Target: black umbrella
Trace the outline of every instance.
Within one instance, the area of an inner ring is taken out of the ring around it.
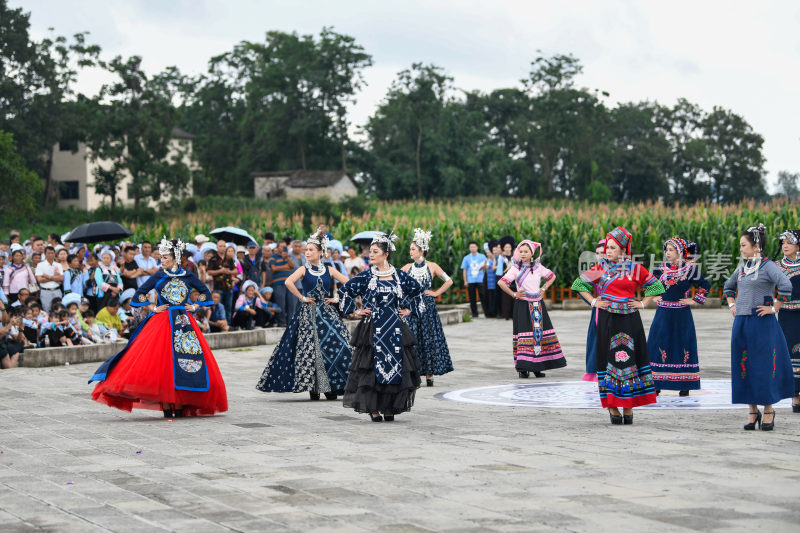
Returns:
[[[259,242],[243,229],[227,226],[226,227],[218,228],[211,230],[210,234],[219,240],[219,239],[239,245],[245,246],[249,241]]]
[[[103,221],[101,222],[94,222],[81,225],[69,232],[64,240],[65,242],[86,243],[91,243],[117,240],[129,237],[134,233],[118,223],[109,221]]]

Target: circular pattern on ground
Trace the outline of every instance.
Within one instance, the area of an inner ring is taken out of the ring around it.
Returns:
[[[549,408],[594,409],[601,408],[596,383],[580,381],[566,381],[564,382],[543,382],[511,384],[465,389],[437,394],[437,398],[465,403],[500,406]],[[742,409],[748,406],[740,404],[731,404],[731,384],[729,380],[702,380],[702,390],[691,391],[689,397],[679,397],[677,391],[665,391],[658,398],[658,402],[638,409],[692,410],[709,409]],[[777,407],[791,407],[791,400],[787,399],[777,403]]]

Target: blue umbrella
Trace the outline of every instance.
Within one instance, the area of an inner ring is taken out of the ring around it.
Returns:
[[[210,234],[218,239],[220,239],[240,245],[245,246],[249,241],[259,242],[244,230],[239,228],[227,226],[225,227],[213,229]]]

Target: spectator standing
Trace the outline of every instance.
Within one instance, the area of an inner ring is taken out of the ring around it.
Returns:
[[[469,244],[469,253],[463,258],[461,266],[463,275],[464,285],[467,289],[471,310],[472,317],[477,319],[478,315],[477,301],[479,297],[482,302],[485,297],[483,294],[483,281],[486,265],[486,256],[478,252],[478,243],[472,240]]]
[[[138,287],[138,278],[144,276],[148,276],[139,265],[135,258],[136,258],[137,246],[129,245],[124,248],[123,254],[124,259],[121,271],[121,275],[123,284],[123,290],[132,289],[135,291]]]
[[[344,262],[346,273],[349,277],[353,277],[352,273],[354,268],[358,269],[358,274],[366,269],[366,264],[363,258],[357,255],[356,249],[352,246],[347,249],[348,257]]]
[[[82,297],[84,293],[84,287],[85,277],[80,265],[80,258],[76,255],[68,255],[67,262],[69,267],[68,270],[64,271],[64,294],[74,293]]]
[[[207,273],[213,277],[214,289],[219,292],[221,296],[221,300],[226,312],[226,319],[229,325],[231,320],[232,312],[233,278],[238,272],[232,259],[226,258],[227,244],[224,240],[218,240],[216,253],[212,255],[208,261]]]
[[[285,284],[286,280],[296,268],[296,266],[288,250],[285,242],[281,241],[275,249],[275,252],[270,259],[269,265],[273,275],[273,280],[272,284],[273,292],[273,300],[281,310],[278,320],[278,326],[286,326],[287,316],[294,314],[297,300],[287,290]]]
[[[259,248],[257,242],[251,241],[247,245],[247,253],[240,261],[242,266],[244,279],[246,281],[251,281],[256,284],[258,288],[266,286],[264,263],[263,259],[259,257],[258,252]]]
[[[108,249],[101,252],[100,258],[101,262],[95,270],[94,279],[98,307],[105,307],[110,298],[117,297],[122,289],[122,280],[117,265],[113,263],[114,253]],[[100,316],[98,312],[98,322]]]
[[[61,265],[55,261],[55,249],[51,246],[47,246],[45,250],[45,260],[38,264],[35,271],[36,279],[40,286],[41,300],[43,309],[47,312],[51,310],[53,298],[62,298],[61,284],[65,281]]]
[[[137,278],[137,284],[139,288],[148,280],[151,275],[155,274],[158,270],[158,262],[152,255],[152,244],[148,241],[144,241],[141,246],[141,253],[135,256],[135,261],[143,273]]]

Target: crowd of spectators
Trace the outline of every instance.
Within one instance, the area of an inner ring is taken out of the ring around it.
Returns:
[[[45,239],[35,234],[23,242],[18,231],[12,231],[8,240],[0,241],[0,364],[3,368],[16,367],[20,352],[27,348],[52,347],[113,342],[129,337],[150,308],[131,308],[130,302],[137,288],[160,268],[158,249],[150,242],[122,242],[115,245],[93,245],[62,243],[59,235],[51,234]],[[181,268],[197,275],[208,287],[212,294],[214,305],[197,309],[195,317],[203,332],[219,332],[260,327],[284,326],[296,309],[297,300],[285,286],[286,280],[296,269],[305,264],[305,242],[288,237],[276,241],[274,233],[265,233],[261,244],[251,241],[241,246],[221,240],[214,242],[204,235],[197,235],[181,259]],[[324,261],[350,278],[367,268],[367,252],[352,248],[332,251]],[[195,299],[199,296],[195,291],[189,298]]]

